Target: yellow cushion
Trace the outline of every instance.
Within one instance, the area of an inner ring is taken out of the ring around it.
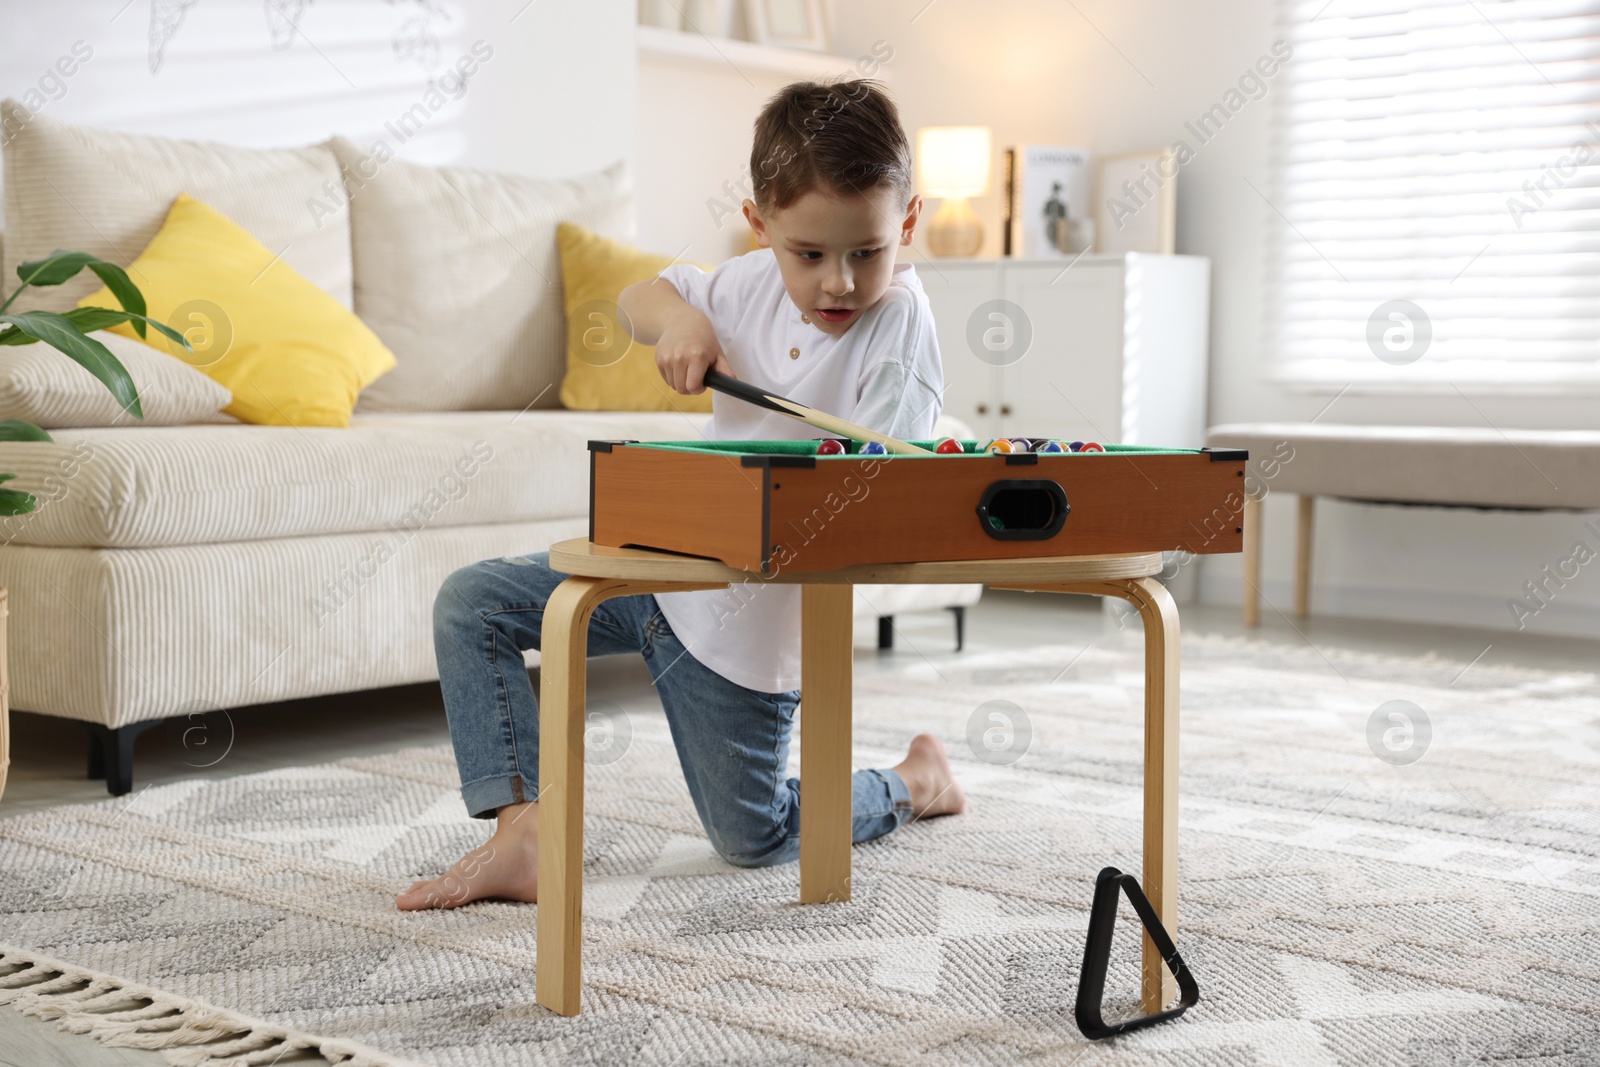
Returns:
[[[695,396],[679,394],[663,380],[655,364],[654,347],[636,344],[616,320],[616,298],[628,285],[651,278],[674,261],[672,257],[647,253],[604,237],[575,224],[561,222],[556,231],[564,284],[567,331],[567,360],[559,398],[568,409],[591,410],[711,412],[711,391]]]
[[[244,422],[269,425],[346,426],[361,389],[395,366],[395,357],[363,323],[332,296],[301,276],[235,222],[187,194],[178,194],[160,230],[127,270],[147,301],[147,315],[182,332],[194,348],[193,356],[150,329],[146,343],[170,350],[231,391],[234,400],[223,410]],[[105,287],[80,301],[80,305],[120,306]],[[131,337],[136,335],[128,324],[113,328]]]

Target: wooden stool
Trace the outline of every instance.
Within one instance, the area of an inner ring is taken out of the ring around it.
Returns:
[[[1152,577],[1163,568],[1161,553],[862,565],[833,571],[777,576],[770,581],[802,584],[802,773],[799,874],[802,904],[850,900],[852,769],[852,586],[857,583],[985,583],[992,588],[1119,597],[1137,606],[1144,625],[1146,668],[1144,774],[1143,890],[1163,923],[1176,938],[1179,630],[1176,607],[1166,589]],[[587,627],[596,605],[615,596],[723,587],[734,582],[767,580],[717,561],[651,550],[608,548],[576,538],[551,547],[549,567],[572,576],[558,586],[545,607],[541,646],[540,755],[536,993],[539,1003],[562,1015],[577,1015],[581,1001],[582,831]],[[1147,1013],[1160,1010],[1177,992],[1150,937],[1143,938],[1142,1004]]]

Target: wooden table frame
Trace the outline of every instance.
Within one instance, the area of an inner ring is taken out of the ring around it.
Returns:
[[[825,903],[851,899],[852,585],[882,583],[982,583],[1000,589],[1118,597],[1137,606],[1145,633],[1144,827],[1142,885],[1151,905],[1175,940],[1177,931],[1177,840],[1179,623],[1174,601],[1155,577],[1163,565],[1161,553],[873,565],[774,578],[770,581],[802,584],[802,676],[800,902]],[[647,550],[607,548],[577,539],[558,543],[549,551],[552,570],[572,575],[555,590],[544,610],[541,659],[536,994],[538,1003],[564,1016],[577,1015],[581,1006],[584,729],[588,624],[595,608],[610,597],[719,587],[762,578],[715,561]],[[1158,1011],[1176,995],[1176,986],[1148,935],[1143,937],[1141,1002],[1146,1013]]]

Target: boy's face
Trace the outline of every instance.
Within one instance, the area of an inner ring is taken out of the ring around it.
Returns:
[[[788,294],[810,324],[832,336],[842,335],[888,290],[899,246],[910,246],[923,201],[915,194],[907,205],[899,203],[893,189],[882,185],[865,194],[853,193],[843,197],[818,190],[809,191],[786,208],[763,216],[751,199],[744,200],[744,213],[762,247],[772,247]]]

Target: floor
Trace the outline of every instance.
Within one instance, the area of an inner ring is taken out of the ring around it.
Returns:
[[[154,728],[139,738],[132,803],[143,788],[194,776],[231,776],[449,740],[437,684],[428,683],[230,710]],[[1400,655],[1433,654],[1459,662],[1592,671],[1600,661],[1600,642],[1494,631],[1330,617],[1293,621],[1270,614],[1251,636],[1264,641]],[[78,723],[19,712],[12,718],[12,768],[0,810],[0,817],[53,806],[105,799],[104,785],[84,778],[86,734]],[[1120,622],[1091,599],[990,591],[968,614],[967,637],[970,652],[1039,642],[1088,644],[1116,630]],[[88,1067],[165,1064],[159,1053],[109,1047],[0,1007],[0,1067]],[[877,652],[874,629],[864,628],[857,634],[856,672],[890,674],[926,660],[936,663],[955,655],[950,614],[930,613],[897,618],[896,650]],[[595,660],[590,671],[590,698],[614,701],[633,714],[657,707],[643,664],[630,656]],[[1245,635],[1237,608],[1193,606],[1181,610],[1186,633],[1237,637]]]

